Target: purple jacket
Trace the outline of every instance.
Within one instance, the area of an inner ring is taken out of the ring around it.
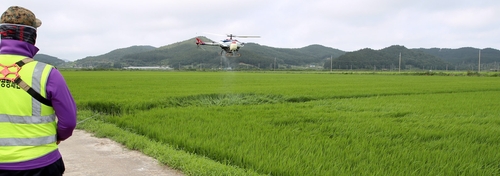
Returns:
[[[51,101],[56,115],[58,119],[57,124],[57,140],[65,140],[71,136],[76,126],[76,121],[77,109],[73,98],[61,73],[56,69],[52,69],[49,75],[46,86],[46,91],[47,99]],[[39,158],[28,161],[17,163],[0,163],[0,170],[28,170],[46,166],[56,161],[62,157],[58,149],[48,154]],[[0,42],[0,54],[9,54],[20,55],[33,58],[39,49],[35,46],[29,43],[23,41],[3,39]]]

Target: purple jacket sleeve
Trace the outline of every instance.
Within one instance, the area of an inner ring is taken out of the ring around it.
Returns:
[[[76,105],[67,85],[61,73],[57,69],[53,68],[50,73],[47,82],[46,87],[47,99],[51,100],[56,115],[58,119],[57,126],[57,140],[64,140],[70,137],[75,129],[76,125],[77,110]]]

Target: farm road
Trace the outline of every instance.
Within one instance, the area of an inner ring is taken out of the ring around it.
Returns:
[[[132,175],[137,176],[149,176],[153,175],[158,176],[180,176],[184,175],[180,171],[174,170],[165,166],[161,165],[158,161],[139,152],[127,149],[118,143],[106,138],[98,138],[91,136],[91,134],[82,130],[75,130],[72,136],[59,144],[59,149],[63,156],[63,160],[66,167],[65,176],[101,176],[99,175],[114,176]]]

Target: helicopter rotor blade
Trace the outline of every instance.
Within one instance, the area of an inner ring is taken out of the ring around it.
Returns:
[[[227,37],[243,38],[260,38],[260,36],[256,36],[246,35],[239,35],[227,34]]]
[[[234,36],[232,37],[245,38],[260,38],[260,36]]]
[[[197,49],[202,49],[204,51],[208,51],[206,50],[202,47],[199,45],[198,44]]]
[[[204,32],[204,33],[212,35],[223,36],[229,37],[230,38],[234,38],[232,37],[237,38],[260,38],[260,36],[248,35],[242,35],[226,34],[227,35],[212,33],[208,32]]]

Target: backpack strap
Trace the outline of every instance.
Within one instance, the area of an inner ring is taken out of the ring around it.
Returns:
[[[23,59],[15,63],[17,66],[21,67],[30,62],[34,61],[34,59],[30,58],[26,58],[24,59]]]
[[[42,103],[48,106],[52,106],[52,105],[51,101],[44,97],[38,92],[34,90],[34,89],[21,79],[20,75],[17,74],[19,73],[15,73],[16,75],[15,79],[6,79],[15,83],[29,94],[35,99],[41,103]],[[25,58],[15,63],[16,66],[18,67],[17,72],[19,71],[21,67],[30,62],[34,61],[34,59],[30,58]]]

